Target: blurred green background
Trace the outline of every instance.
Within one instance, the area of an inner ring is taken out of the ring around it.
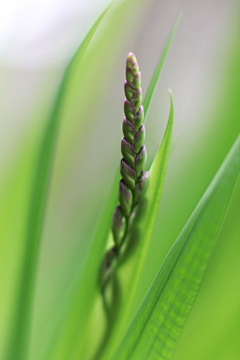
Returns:
[[[240,130],[240,0],[212,0],[172,1],[162,0],[128,0],[115,2],[98,29],[80,66],[76,63],[68,86],[66,99],[63,103],[47,201],[40,252],[31,336],[31,359],[42,359],[55,336],[66,311],[98,218],[120,161],[121,124],[123,117],[123,90],[125,59],[128,52],[133,51],[138,59],[142,75],[142,86],[144,95],[158,59],[175,20],[181,9],[183,14],[160,78],[146,121],[148,160],[149,165],[162,139],[168,116],[169,102],[167,89],[171,87],[175,106],[175,116],[172,146],[162,198],[152,239],[136,300],[136,306],[140,303],[173,243],[222,162]],[[36,160],[43,132],[47,123],[63,73],[74,52],[94,21],[110,1],[69,1],[28,2],[12,1],[2,5],[0,36],[1,115],[0,120],[0,353],[2,353],[10,324],[18,280],[30,196]],[[195,360],[240,360],[240,289],[239,285],[240,277],[240,182],[238,181],[228,215],[201,289],[175,352],[174,359]]]

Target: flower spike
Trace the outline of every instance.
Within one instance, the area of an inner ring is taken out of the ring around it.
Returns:
[[[136,57],[131,51],[127,56],[126,65],[126,80],[124,84],[124,91],[126,97],[124,101],[124,110],[125,116],[122,127],[124,136],[121,142],[121,150],[123,157],[120,166],[120,172],[122,176],[119,187],[119,204],[114,213],[112,221],[112,231],[115,245],[107,252],[104,263],[104,271],[102,285],[105,286],[111,272],[111,265],[118,257],[126,235],[127,230],[128,220],[139,201],[148,176],[143,170],[147,155],[146,148],[143,144],[145,138],[144,113],[142,102],[141,75]]]

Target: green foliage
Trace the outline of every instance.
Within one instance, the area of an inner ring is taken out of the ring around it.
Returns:
[[[166,130],[162,142],[151,167],[148,178],[139,203],[130,221],[130,225],[126,235],[124,251],[120,255],[119,263],[115,275],[108,286],[105,296],[108,308],[112,319],[109,325],[107,350],[102,356],[103,359],[112,358],[113,352],[126,328],[128,323],[140,277],[155,222],[158,206],[162,192],[171,140],[173,124],[173,115],[174,117],[172,97],[170,92],[171,104],[169,118]],[[114,295],[117,287],[121,301],[116,309],[114,303]],[[110,301],[108,303],[108,297],[110,297]]]
[[[59,118],[65,95],[67,89],[68,79],[70,78],[73,65],[76,61],[81,62],[85,52],[88,47],[90,42],[98,27],[109,8],[109,6],[99,17],[79,47],[69,64],[66,70],[61,83],[52,112],[43,135],[35,171],[35,175],[31,191],[31,196],[29,206],[29,212],[27,222],[26,238],[24,246],[24,253],[22,257],[22,261],[18,292],[16,296],[16,307],[9,339],[9,344],[6,353],[6,359],[20,359],[27,358],[29,337],[32,302],[36,278],[36,270],[38,262],[40,240],[42,231],[43,221],[46,203],[46,199],[53,156],[55,142],[57,134],[59,122]]]
[[[99,300],[99,291],[100,287],[99,272],[101,268],[107,241],[111,235],[110,232],[111,217],[117,202],[117,195],[120,177],[119,170],[117,170],[114,182],[95,230],[87,256],[83,265],[83,270],[81,278],[80,277],[78,287],[75,292],[73,301],[69,310],[68,316],[63,323],[60,330],[60,340],[57,341],[52,357],[59,360],[64,358],[72,353],[72,356],[84,356],[89,350],[86,346],[89,334],[86,330],[87,323],[91,324],[90,318],[95,305]],[[158,65],[154,73],[148,90],[152,93],[157,82],[156,81],[160,75],[160,71],[166,58],[167,53],[175,31],[175,26],[170,35],[163,53],[158,62],[162,66]],[[72,347],[73,337],[78,332],[82,334],[77,344]],[[145,118],[146,119],[148,107],[151,99],[147,92],[146,97],[150,100],[146,103]],[[161,176],[165,175],[164,168],[162,168]],[[168,123],[171,124],[173,114],[171,111],[171,121]],[[168,132],[168,141],[171,133],[172,132]],[[125,314],[128,315],[128,311],[124,311]],[[110,326],[107,325],[107,333]],[[170,146],[168,142],[167,149]],[[99,285],[96,286],[98,282],[99,280]],[[167,157],[163,160],[166,161]]]
[[[169,154],[173,127],[173,100],[170,92],[170,113],[164,136],[148,174],[142,173],[143,159],[139,157],[139,164],[135,160],[136,154],[146,154],[141,150],[145,134],[141,109],[142,97],[138,67],[133,69],[133,74],[127,70],[127,78],[134,87],[125,84],[125,93],[128,100],[125,104],[126,118],[123,123],[123,133],[128,143],[122,141],[123,156],[141,179],[132,178],[130,183],[120,181],[119,200],[120,206],[116,207],[120,176],[118,170],[96,226],[92,217],[90,226],[95,228],[93,237],[87,236],[82,242],[90,244],[78,261],[77,273],[73,281],[71,270],[67,276],[69,285],[66,303],[61,300],[62,292],[48,313],[49,320],[41,333],[48,333],[49,322],[55,323],[50,338],[44,343],[38,338],[35,346],[39,351],[31,353],[31,326],[35,321],[32,309],[34,296],[36,292],[37,274],[47,197],[55,152],[55,144],[58,139],[60,119],[66,118],[65,130],[72,125],[72,120],[78,117],[78,109],[71,106],[78,95],[74,93],[78,85],[82,93],[80,108],[84,107],[83,114],[89,115],[89,104],[82,106],[88,97],[95,100],[89,81],[85,75],[86,68],[96,66],[99,74],[98,58],[93,56],[90,45],[99,46],[96,34],[111,4],[99,17],[83,41],[66,69],[51,114],[41,137],[40,144],[35,143],[37,157],[31,154],[32,145],[27,143],[20,162],[11,176],[21,180],[9,182],[1,211],[1,219],[8,219],[7,230],[1,224],[0,231],[3,245],[1,269],[12,259],[12,252],[7,250],[16,244],[16,264],[8,269],[15,271],[16,277],[0,274],[4,281],[12,282],[14,291],[6,296],[5,285],[1,287],[0,309],[2,314],[9,299],[15,299],[7,305],[12,312],[6,332],[4,326],[8,319],[3,321],[3,331],[9,334],[4,360],[76,360],[81,360],[172,359],[176,344],[184,328],[196,297],[224,222],[239,173],[240,161],[240,138],[238,137],[232,149],[178,237],[137,313],[135,305],[149,248],[152,243]],[[146,117],[164,63],[180,18],[179,15],[160,57],[143,102]],[[125,238],[118,261],[113,268],[112,276],[103,293],[101,289],[103,260],[107,251],[109,264],[116,259],[116,252],[112,245],[114,238],[117,245]],[[98,123],[89,117],[82,125],[84,149],[92,130]],[[92,191],[93,203],[86,192],[86,203],[80,204],[86,211],[95,209],[98,194],[102,191],[100,187]],[[110,228],[112,213],[116,208],[117,220],[121,220],[120,230],[111,234]],[[54,246],[53,254],[49,254],[50,264],[54,259],[57,251]],[[131,3],[132,9],[136,8],[136,2],[128,0],[126,8]],[[53,320],[55,307],[60,314],[57,320]],[[97,52],[106,52],[102,42]],[[134,105],[141,113],[136,119]],[[125,166],[121,173],[123,177],[129,169]],[[6,244],[5,233],[10,239],[10,246]],[[167,239],[158,237],[158,242],[164,243]],[[71,231],[66,234],[66,239],[71,240]],[[40,298],[44,303],[46,294],[41,294]],[[116,8],[117,15],[112,23],[118,18],[120,11]],[[109,53],[108,68],[110,78],[110,57]],[[33,178],[25,176],[33,171]],[[19,230],[22,226],[25,230],[19,235]],[[63,303],[67,305],[62,313]],[[108,30],[113,28],[107,23]],[[67,153],[67,162],[71,159]],[[93,83],[98,83],[100,76]],[[179,206],[176,199],[174,206]],[[12,231],[13,218],[15,227]],[[18,225],[22,221],[25,226]],[[66,265],[64,271],[69,272]]]
[[[170,35],[167,41],[160,58],[157,64],[156,68],[154,72],[154,75],[149,86],[146,96],[144,99],[143,106],[146,114],[148,110],[150,103],[154,93],[155,88],[161,72],[163,66],[170,47],[172,41],[182,16],[182,14],[180,13],[174,25]]]
[[[195,299],[210,260],[215,244],[223,225],[235,185],[240,173],[240,134],[228,155],[183,229],[167,257],[133,322],[127,332],[113,359],[125,360],[130,359],[161,359],[170,360]]]

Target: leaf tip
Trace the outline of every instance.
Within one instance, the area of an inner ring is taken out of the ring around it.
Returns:
[[[173,101],[172,94],[172,90],[169,88],[168,90],[170,98],[170,115],[173,115],[171,116],[173,119],[174,110]]]

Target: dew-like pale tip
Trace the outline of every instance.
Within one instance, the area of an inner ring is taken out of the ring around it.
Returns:
[[[137,61],[135,54],[133,52],[129,52],[127,56],[127,60],[129,60],[133,62],[133,63]]]

